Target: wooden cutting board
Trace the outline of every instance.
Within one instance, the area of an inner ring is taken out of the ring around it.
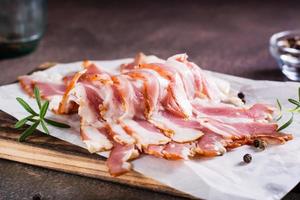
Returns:
[[[133,171],[118,177],[113,177],[109,175],[105,162],[105,158],[94,154],[90,154],[87,150],[47,135],[41,133],[37,131],[34,135],[29,137],[26,142],[22,143],[18,142],[17,140],[23,130],[17,130],[13,128],[14,124],[16,121],[13,117],[5,113],[0,110],[0,158],[28,164],[74,174],[95,178],[108,181],[115,182],[132,186],[170,194],[183,197],[194,198],[189,195],[176,190],[154,180],[146,177],[139,173]]]

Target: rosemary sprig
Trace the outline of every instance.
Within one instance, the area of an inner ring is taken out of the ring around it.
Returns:
[[[292,124],[293,120],[294,113],[292,113],[291,118],[285,123],[276,130],[279,132],[284,129],[288,127],[288,126]]]
[[[48,133],[49,135],[49,131],[46,125],[47,124],[61,128],[70,128],[70,126],[66,124],[59,122],[58,122],[45,118],[49,105],[49,101],[45,101],[42,105],[42,103],[39,90],[36,86],[34,89],[34,94],[37,104],[39,108],[39,113],[38,113],[31,108],[28,103],[23,100],[22,98],[18,97],[16,99],[20,104],[30,115],[20,120],[15,124],[15,128],[20,128],[26,124],[28,122],[32,122],[29,128],[28,128],[23,132],[19,138],[19,141],[22,142],[29,136],[33,134],[34,130],[38,127],[39,123],[47,135]]]
[[[279,121],[282,117],[282,106],[279,100],[280,99],[276,99],[277,105],[279,109],[279,114],[277,118],[276,117],[276,121]]]
[[[291,116],[289,120],[287,121],[277,129],[278,132],[286,128],[292,124],[293,122],[294,114],[300,112],[300,86],[298,89],[298,97],[297,101],[296,99],[289,98],[288,100],[291,104],[295,106],[295,108],[291,109],[289,109],[286,111],[291,113]],[[282,116],[283,116],[282,111],[282,106],[279,100],[277,98],[277,105],[280,111],[278,116],[276,120],[277,121],[281,120]]]

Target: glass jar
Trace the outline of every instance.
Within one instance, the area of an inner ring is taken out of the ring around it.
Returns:
[[[298,81],[300,81],[300,30],[293,30],[289,31],[285,31],[274,34],[270,39],[270,51],[271,55],[275,58],[283,74],[291,80]]]
[[[46,0],[0,0],[0,58],[7,57],[12,57],[28,53],[34,50],[37,46],[44,32],[46,24]]]

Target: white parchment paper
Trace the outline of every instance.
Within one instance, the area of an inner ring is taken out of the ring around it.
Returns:
[[[181,191],[202,199],[222,200],[247,199],[260,199],[264,200],[273,199],[280,199],[292,189],[300,180],[300,114],[294,117],[294,123],[284,132],[293,133],[294,139],[283,145],[270,146],[264,151],[257,151],[253,148],[248,146],[244,146],[227,153],[222,156],[218,157],[184,161],[170,161],[149,156],[143,156],[133,162],[134,170],[169,186]],[[274,104],[277,97],[283,104],[283,107],[288,107],[287,98],[297,98],[297,93],[300,83],[288,82],[262,81],[257,81],[211,72],[206,72],[230,82],[232,88],[243,92],[246,96],[247,103],[261,102]],[[34,99],[28,97],[21,89],[17,83],[0,87],[0,109],[19,119],[24,118],[27,114],[17,102],[14,98],[19,97],[24,98],[32,107],[38,109]],[[49,131],[53,136],[84,148],[85,146],[80,138],[79,131],[79,124],[77,116],[58,116],[48,111],[47,116],[68,123],[73,127],[70,129],[61,129],[49,126]],[[76,62],[67,64],[59,64],[45,71],[46,75],[63,74],[81,69],[81,62]],[[119,64],[130,61],[130,59],[123,59],[111,61],[96,61],[96,63],[109,70],[115,70]],[[244,154],[252,153],[252,162],[246,165],[241,162]],[[101,155],[107,156],[107,152]]]

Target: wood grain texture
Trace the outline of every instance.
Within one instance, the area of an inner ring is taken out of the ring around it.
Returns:
[[[146,177],[139,173],[133,171],[118,177],[112,177],[108,172],[108,170],[105,164],[105,158],[98,155],[91,154],[86,150],[66,142],[47,135],[42,134],[38,131],[32,136],[29,137],[26,142],[22,143],[18,142],[17,140],[22,130],[16,130],[12,128],[15,121],[12,117],[0,110],[0,158],[28,164],[69,173],[115,182],[128,185],[152,190],[180,196],[193,198],[191,196],[178,191],[156,181]]]

